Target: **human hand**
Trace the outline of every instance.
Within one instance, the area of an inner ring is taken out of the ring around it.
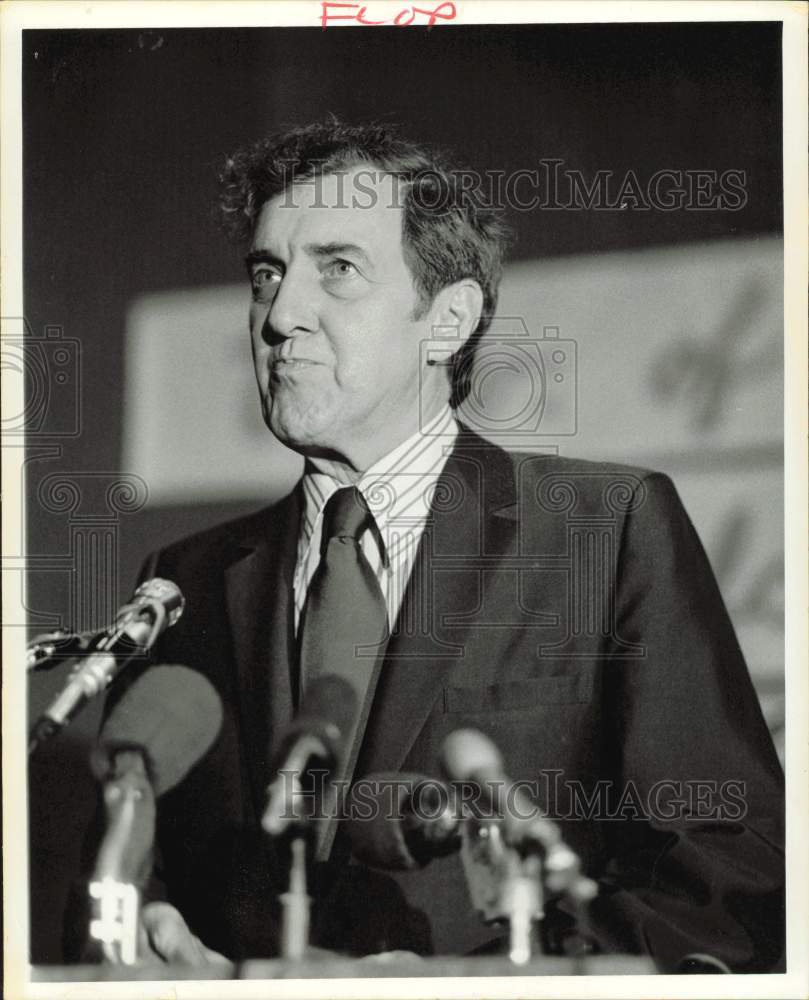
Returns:
[[[138,947],[139,956],[144,962],[172,963],[196,966],[232,964],[224,956],[206,947],[191,931],[179,911],[168,903],[160,902],[147,903],[141,910]]]

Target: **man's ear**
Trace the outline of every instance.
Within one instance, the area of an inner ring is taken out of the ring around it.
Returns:
[[[483,306],[483,294],[478,282],[470,278],[465,278],[443,288],[436,296],[430,314],[434,351],[443,347],[442,340],[446,345],[446,360],[456,353],[476,330],[479,322]]]

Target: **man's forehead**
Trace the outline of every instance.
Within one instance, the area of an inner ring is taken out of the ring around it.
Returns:
[[[294,237],[298,235],[321,240],[346,239],[371,241],[390,238],[393,233],[401,233],[403,209],[397,179],[370,165],[363,165],[338,172],[320,175],[295,182],[284,191],[270,199],[262,208],[256,223],[255,240],[264,242],[271,235]]]
[[[396,177],[370,163],[361,163],[295,180],[279,198],[284,202],[298,204],[304,207],[329,208],[355,204],[366,209],[387,208],[401,209],[401,181]]]

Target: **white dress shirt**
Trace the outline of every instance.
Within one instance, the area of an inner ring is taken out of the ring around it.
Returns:
[[[435,486],[458,436],[458,426],[448,405],[431,421],[364,472],[355,484],[362,494],[372,514],[377,530],[367,529],[360,539],[364,554],[375,573],[386,601],[390,626],[396,621],[427,519]],[[320,562],[323,513],[326,503],[335,491],[347,485],[307,461],[302,485],[304,498],[294,582],[294,615],[296,636],[309,585]]]

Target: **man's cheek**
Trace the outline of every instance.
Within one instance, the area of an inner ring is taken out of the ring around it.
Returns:
[[[336,353],[336,361],[334,369],[334,380],[343,392],[357,394],[367,391],[368,382],[374,370],[372,359],[363,352],[361,344],[349,350],[341,350]],[[375,378],[379,378],[378,372]]]

